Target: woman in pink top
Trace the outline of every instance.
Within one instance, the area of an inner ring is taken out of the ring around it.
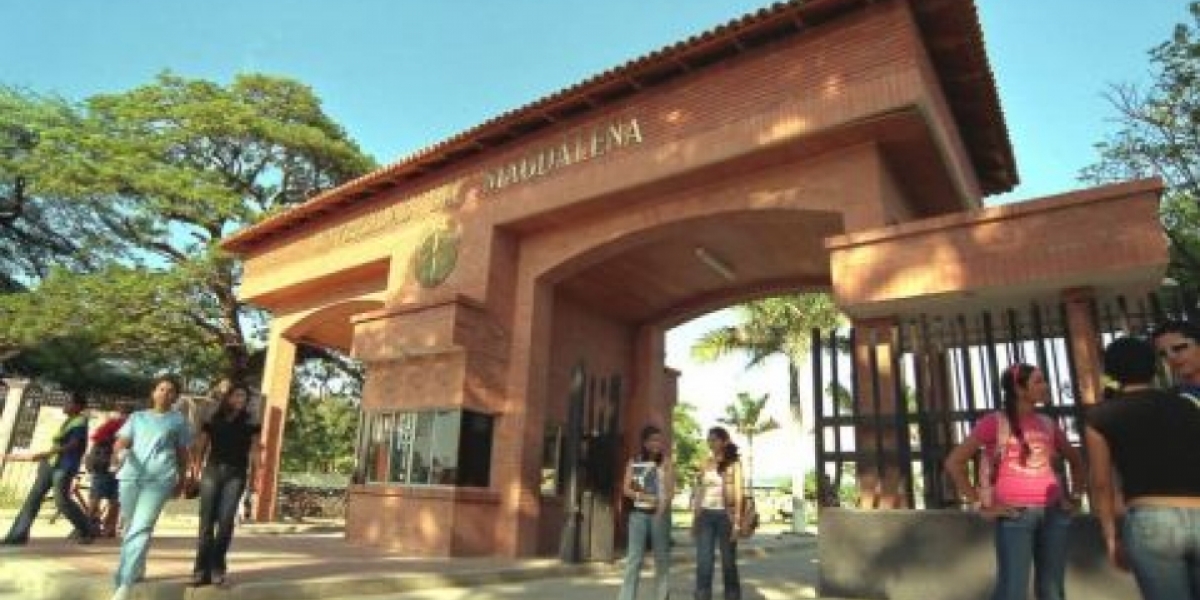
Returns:
[[[1080,452],[1069,444],[1063,431],[1048,417],[1037,412],[1036,407],[1048,397],[1048,385],[1042,372],[1032,365],[1014,364],[1001,373],[1000,382],[1003,393],[1003,410],[982,417],[971,433],[947,458],[946,467],[965,503],[980,511],[984,517],[995,520],[995,542],[998,571],[992,600],[1025,600],[1031,568],[1035,571],[1035,588],[1037,600],[1063,600],[1070,518],[1083,490],[1084,468]],[[981,447],[984,451],[982,462],[992,466],[978,486],[972,485],[967,474],[967,464]],[[1054,469],[1055,460],[1060,454],[1069,462],[1073,489],[1068,493]],[[990,487],[992,494],[980,494]]]

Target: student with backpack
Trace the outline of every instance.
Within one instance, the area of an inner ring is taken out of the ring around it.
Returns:
[[[1063,430],[1051,419],[1035,409],[1048,398],[1048,384],[1042,371],[1035,366],[1017,363],[1004,370],[1000,376],[1004,409],[984,416],[965,440],[951,451],[945,466],[964,502],[995,523],[995,547],[997,562],[997,575],[992,600],[1025,600],[1032,567],[1037,600],[1063,600],[1065,596],[1065,578],[1070,520],[1083,491],[1084,464],[1080,452],[1070,445]],[[1067,490],[1053,467],[1059,455],[1067,459],[1073,485]],[[967,474],[967,462],[983,448],[977,485],[972,485]]]
[[[91,476],[88,503],[89,520],[92,524],[93,534],[98,537],[115,537],[120,507],[117,480],[115,471],[114,448],[118,432],[124,424],[132,410],[132,405],[123,404],[118,408],[118,413],[101,424],[91,436],[92,444],[85,458],[85,465]]]

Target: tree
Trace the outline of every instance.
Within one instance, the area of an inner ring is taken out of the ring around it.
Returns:
[[[776,430],[780,428],[780,424],[771,417],[763,418],[763,411],[769,398],[767,394],[758,397],[754,397],[745,392],[739,392],[735,402],[725,406],[725,415],[717,420],[728,425],[747,440],[745,478],[745,484],[747,488],[753,488],[753,451],[754,441],[756,436]]]
[[[704,434],[695,416],[696,407],[685,402],[680,402],[674,406],[672,420],[672,430],[673,454],[675,465],[676,489],[690,488],[696,480],[699,473],[699,465],[706,450],[704,446]]]
[[[20,90],[0,86],[0,293],[22,290],[30,283],[44,277],[55,264],[86,271],[107,255],[111,245],[101,236],[96,235],[98,222],[92,212],[67,198],[43,193],[30,172],[30,154],[41,139],[50,131],[73,127],[78,121],[70,105],[60,99],[40,96]]]
[[[768,298],[736,306],[739,323],[705,333],[692,347],[692,356],[699,362],[711,362],[732,354],[748,354],[747,368],[760,367],[772,356],[781,355],[787,360],[788,374],[789,405],[794,420],[798,426],[803,423],[804,413],[799,390],[799,365],[808,354],[811,346],[811,330],[816,329],[831,329],[845,320],[829,295],[813,293]]]
[[[1160,207],[1164,228],[1170,242],[1171,256],[1168,274],[1194,294],[1200,287],[1200,202],[1200,111],[1200,2],[1191,2],[1188,8],[1191,21],[1177,25],[1170,39],[1151,50],[1149,54],[1154,80],[1147,88],[1126,84],[1112,84],[1106,97],[1116,111],[1118,130],[1096,145],[1101,158],[1097,163],[1084,169],[1080,175],[1082,180],[1095,184],[1157,175],[1163,177],[1168,187]]]
[[[770,356],[781,355],[787,360],[789,405],[798,445],[802,445],[804,426],[804,411],[799,390],[799,366],[810,350],[812,329],[833,329],[845,320],[829,295],[813,293],[769,298],[736,306],[739,322],[734,325],[716,329],[703,335],[692,347],[692,355],[698,362],[709,362],[733,354],[747,354],[749,359],[746,368],[761,367]],[[804,477],[804,464],[798,460],[793,475],[794,528],[803,525],[799,522],[802,484]],[[803,452],[804,448],[798,447],[797,452]]]
[[[30,149],[15,154],[8,166],[25,176],[30,193],[37,196],[69,199],[75,208],[86,210],[97,223],[94,232],[121,243],[122,267],[135,274],[144,293],[157,292],[190,328],[188,342],[219,352],[219,370],[237,379],[247,376],[252,338],[261,316],[238,301],[235,291],[240,279],[239,263],[216,247],[222,237],[372,169],[374,164],[323,111],[312,90],[294,81],[261,75],[240,75],[227,87],[164,73],[153,83],[124,93],[94,96],[78,107],[58,107],[70,114],[43,125]],[[109,343],[132,347],[162,340],[163,313],[144,306],[143,311],[110,335],[121,339]],[[107,280],[65,273],[57,284],[91,290],[102,301],[123,295],[120,289],[103,289]],[[39,311],[34,295],[8,304],[9,314]],[[16,336],[0,322],[0,344]],[[40,335],[54,337],[60,330],[44,328]],[[25,339],[38,339],[37,331],[24,331]],[[80,302],[94,303],[89,297],[80,295]]]

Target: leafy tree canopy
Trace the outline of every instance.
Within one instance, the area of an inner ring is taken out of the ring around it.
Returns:
[[[239,75],[229,86],[167,74],[150,84],[124,93],[96,95],[78,106],[26,96],[26,111],[56,115],[39,120],[32,143],[8,154],[3,167],[23,177],[31,197],[59,199],[90,218],[81,225],[92,237],[114,244],[121,260],[109,263],[99,276],[72,270],[56,274],[55,289],[66,312],[73,294],[80,314],[110,313],[121,318],[110,328],[92,327],[102,333],[96,343],[141,357],[154,355],[158,361],[187,361],[190,369],[210,368],[213,348],[219,353],[218,370],[238,378],[247,375],[252,333],[243,329],[259,317],[235,298],[241,271],[236,261],[216,247],[221,237],[374,168],[374,164],[323,111],[312,90],[292,80],[262,75]],[[61,319],[24,314],[41,310],[33,296],[24,296],[5,304],[8,318],[0,323],[0,346],[19,340],[23,345],[59,335]],[[139,302],[154,298],[152,306],[108,304],[132,296]],[[179,353],[181,345],[206,349]]]
[[[1170,39],[1149,51],[1153,82],[1147,87],[1124,84],[1112,85],[1107,97],[1116,112],[1117,131],[1097,145],[1101,160],[1081,171],[1081,179],[1091,183],[1102,183],[1154,176],[1162,176],[1168,185],[1161,210],[1164,227],[1171,243],[1170,276],[1195,292],[1198,287],[1197,275],[1200,271],[1200,129],[1197,125],[1200,121],[1200,2],[1191,2],[1188,6],[1190,21],[1177,25]]]

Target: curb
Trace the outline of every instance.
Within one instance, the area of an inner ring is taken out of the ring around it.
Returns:
[[[392,574],[373,572],[271,582],[251,582],[224,587],[193,588],[181,581],[146,582],[133,587],[130,600],[318,600],[323,598],[395,594],[435,588],[459,588],[533,580],[619,573],[624,566],[624,560],[567,565],[555,559],[532,559],[521,566],[453,573],[432,572]],[[84,576],[73,568],[47,558],[26,559],[15,553],[0,551],[0,580],[6,580],[21,597],[30,600],[108,600],[114,590],[108,578],[94,575]],[[813,536],[789,536],[764,546],[745,546],[739,549],[739,556],[748,558],[761,557],[806,547],[817,542]],[[672,550],[672,564],[684,566],[695,564],[694,546],[678,544]]]

